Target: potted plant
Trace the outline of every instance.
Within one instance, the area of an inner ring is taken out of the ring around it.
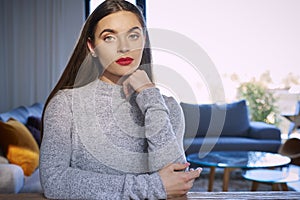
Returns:
[[[251,82],[246,82],[241,84],[238,88],[237,90],[238,98],[242,99],[246,99],[249,109],[250,113],[250,117],[252,121],[259,121],[266,122],[266,123],[278,125],[279,120],[278,115],[278,109],[276,105],[276,98],[275,98],[273,93],[265,87],[262,83],[254,81],[249,81]]]

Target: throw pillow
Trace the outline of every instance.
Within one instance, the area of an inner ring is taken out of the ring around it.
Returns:
[[[7,157],[11,164],[14,164],[19,166],[23,169],[24,173],[24,175],[29,176],[34,172],[37,167],[39,163],[39,155],[38,153],[31,150],[25,148],[12,145],[9,145],[9,147]]]
[[[23,188],[25,179],[24,180],[24,175],[23,171],[21,167],[13,164],[1,164],[0,167],[0,194],[5,193],[19,193],[21,190]],[[1,199],[11,199],[8,197],[6,198],[0,198]],[[12,197],[12,199],[18,199],[13,197]]]
[[[39,149],[38,145],[33,137],[27,128],[21,123],[14,119],[10,119],[6,122],[0,122],[0,145],[4,154],[8,158],[9,162],[16,164],[22,167],[25,175],[29,176],[38,166],[39,156]]]
[[[222,136],[236,137],[245,137],[248,135],[248,131],[250,126],[249,115],[247,106],[245,100],[241,100],[239,101],[230,103],[226,105],[226,117],[222,133]]]
[[[27,121],[26,126],[30,132],[32,134],[38,145],[40,148],[41,142],[41,125],[42,127],[41,119],[40,117],[30,116]]]

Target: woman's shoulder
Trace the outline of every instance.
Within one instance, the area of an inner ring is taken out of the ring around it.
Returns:
[[[63,90],[59,90],[53,97],[49,103],[55,103],[64,102],[71,96],[72,92],[73,89],[61,89]]]
[[[98,82],[94,81],[83,86],[75,88],[70,88],[62,89],[57,92],[53,98],[57,100],[64,100],[73,98],[74,95],[78,95],[83,96],[81,95],[85,94],[91,90],[95,89],[96,83]]]
[[[47,111],[59,110],[63,108],[65,109],[68,106],[65,106],[69,103],[67,103],[69,98],[68,99],[69,88],[68,90],[64,89],[65,90],[60,90],[52,97],[47,106],[46,112]]]

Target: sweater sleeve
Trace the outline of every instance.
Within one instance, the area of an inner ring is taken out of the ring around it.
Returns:
[[[67,100],[67,98],[63,92],[59,92],[50,102],[45,110],[44,121],[44,133],[40,151],[40,173],[41,183],[46,197],[54,199],[166,199],[166,194],[162,182],[158,173],[133,175],[134,174],[115,175],[98,173],[94,171],[88,171],[71,167],[72,141],[72,114],[70,105]]]
[[[186,162],[183,146],[184,120],[182,111],[180,107],[174,98],[169,97],[164,98],[160,93],[159,89],[155,88],[148,88],[139,93],[137,97],[137,103],[145,117],[145,135],[147,139],[148,143],[148,149],[149,155],[148,159],[149,167],[150,171],[154,171],[158,170],[162,168],[168,164],[177,162],[184,163]]]

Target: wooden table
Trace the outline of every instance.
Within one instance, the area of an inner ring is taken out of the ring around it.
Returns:
[[[281,192],[267,192],[263,191],[265,192],[191,192],[186,195],[186,196],[178,198],[175,199],[178,200],[185,200],[214,199],[229,199],[233,200],[238,199],[251,199],[255,200],[268,199],[290,199],[288,200],[300,199],[300,192],[290,192],[292,191],[285,192],[279,191]],[[44,194],[34,193],[23,193],[21,194],[0,194],[0,199],[3,200],[43,200],[47,199],[42,195]]]

